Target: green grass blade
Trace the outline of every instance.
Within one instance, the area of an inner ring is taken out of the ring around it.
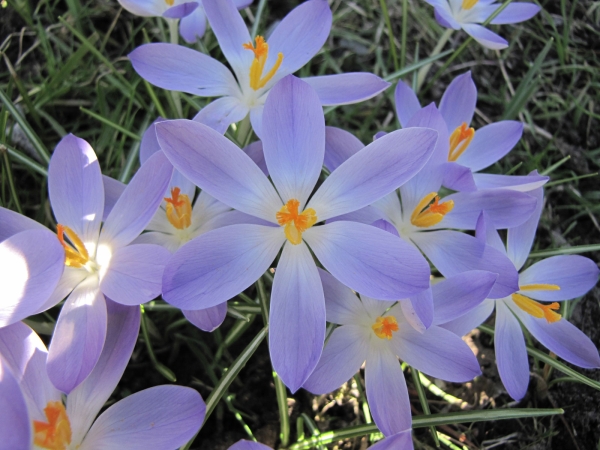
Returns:
[[[33,146],[41,160],[47,164],[50,160],[50,154],[35,131],[31,127],[27,120],[21,115],[19,111],[8,97],[4,91],[0,88],[0,100],[3,102],[15,121],[17,122]]]
[[[594,244],[592,245],[583,245],[551,250],[547,250],[535,252],[530,253],[529,257],[534,258],[543,258],[553,256],[562,255],[577,254],[596,251],[600,251],[600,244]]]
[[[547,54],[552,47],[554,42],[554,38],[550,38],[542,50],[536,58],[534,63],[525,75],[517,88],[513,97],[506,107],[502,120],[510,120],[516,118],[518,114],[523,108],[528,101],[538,89],[540,82],[536,78],[540,71]]]
[[[427,416],[419,416],[413,418],[413,428],[418,428],[434,426],[449,425],[460,423],[470,423],[474,422],[541,417],[564,413],[563,409],[545,409],[523,408],[518,409],[476,410],[463,412],[439,414],[435,414]],[[309,449],[317,445],[328,444],[339,440],[363,436],[379,431],[375,425],[361,425],[353,427],[322,433],[318,436],[293,445],[288,448],[291,450],[300,450]]]

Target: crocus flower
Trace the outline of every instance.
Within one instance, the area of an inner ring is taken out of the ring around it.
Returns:
[[[310,0],[298,6],[285,17],[269,37],[268,42],[261,36],[252,39],[242,18],[231,0],[203,0],[204,9],[224,55],[234,71],[235,77],[223,64],[204,54],[184,47],[161,43],[147,44],[137,48],[129,56],[134,68],[144,79],[159,87],[206,97],[220,97],[201,110],[195,119],[223,133],[230,124],[243,120],[249,113],[254,131],[261,137],[262,112],[269,91],[279,80],[301,68],[317,53],[327,39],[331,27],[332,15],[326,0]],[[317,92],[322,105],[334,105],[354,103],[370,98],[387,88],[389,84],[373,74],[365,73],[341,74],[304,78]]]
[[[541,343],[558,356],[575,365],[585,368],[600,368],[600,359],[597,349],[589,338],[557,312],[560,307],[558,302],[582,296],[597,283],[599,271],[597,265],[590,259],[577,255],[562,255],[548,258],[535,263],[521,272],[518,279],[519,289],[511,295],[495,300],[487,300],[466,315],[441,325],[461,336],[484,322],[496,308],[495,337],[494,341],[497,364],[500,376],[510,396],[518,401],[526,394],[529,380],[529,367],[524,338],[520,323]],[[508,230],[506,248],[494,228],[489,226],[490,219],[483,214],[478,222],[477,236],[507,254],[517,270],[521,270],[529,255],[541,213],[543,201],[543,190],[540,188],[534,191],[539,201],[537,209],[530,219],[520,226]]]
[[[413,444],[411,436],[411,430],[408,429],[385,438],[373,445],[369,447],[372,450],[413,450]],[[273,450],[269,447],[259,443],[245,440],[241,440],[229,447],[229,450]]]
[[[435,17],[439,24],[447,28],[451,28],[455,30],[462,29],[483,46],[492,49],[505,49],[509,43],[502,37],[480,25],[488,19],[501,5],[494,0],[424,0],[434,7]],[[512,24],[526,21],[538,13],[541,8],[533,3],[524,3],[512,2],[489,23],[494,25],[503,24]]]
[[[156,125],[160,146],[176,168],[203,190],[229,206],[268,222],[269,226],[252,224],[232,225],[208,232],[191,241],[174,254],[163,275],[163,299],[183,309],[207,308],[226,301],[248,287],[265,272],[283,247],[272,289],[269,332],[271,359],[275,369],[287,386],[295,392],[312,371],[321,353],[325,330],[325,309],[321,283],[308,245],[325,268],[337,278],[357,291],[385,299],[397,299],[417,293],[429,287],[429,267],[417,251],[396,237],[374,227],[343,221],[314,227],[326,219],[364,207],[396,188],[416,173],[430,156],[436,139],[435,131],[416,128],[389,134],[358,153],[330,175],[306,204],[321,173],[325,143],[325,124],[319,97],[308,84],[290,75],[274,87],[265,106],[263,147],[266,164],[277,191],[258,166],[240,149],[213,129],[194,121],[180,120],[163,122]]]
[[[173,253],[190,240],[206,232],[223,226],[240,223],[255,223],[260,222],[253,217],[239,212],[213,198],[203,190],[195,199],[196,186],[186,178],[178,171],[174,170],[169,186],[168,192],[171,196],[166,197],[143,233],[134,240],[133,244],[158,244]],[[226,317],[227,307],[226,303],[222,303],[213,307],[199,310],[183,310],[182,312],[189,321],[202,330],[210,332],[220,326]],[[156,136],[155,124],[166,120],[159,117],[146,131],[142,137],[140,148],[140,164],[144,164],[156,153],[161,151]],[[127,185],[104,175],[103,179],[106,193],[104,214],[107,216]]]
[[[351,220],[375,225],[397,234],[420,249],[433,264],[446,278],[470,270],[485,270],[499,274],[490,298],[502,298],[518,290],[516,270],[505,254],[465,233],[451,229],[474,230],[479,216],[483,209],[494,219],[496,228],[507,228],[521,224],[533,213],[537,200],[526,193],[505,189],[484,189],[471,192],[460,192],[444,197],[438,195],[443,182],[448,145],[446,124],[434,104],[417,112],[406,125],[406,131],[415,126],[424,126],[437,130],[440,136],[433,153],[425,167],[410,180],[401,186],[398,193],[393,192],[366,208],[332,220]],[[327,142],[325,163],[330,170],[362,148],[362,144],[342,130],[328,128]],[[433,321],[433,302],[431,296],[426,296],[419,303],[417,313],[426,327]]]
[[[16,323],[0,330],[0,439],[2,449],[92,450],[105,449],[174,450],[192,438],[203,422],[206,407],[198,392],[190,388],[178,386],[158,386],[135,393],[115,403],[96,418],[117,385],[130,358],[137,339],[140,321],[139,307],[120,305],[107,299],[107,339],[97,364],[87,379],[67,395],[63,405],[62,393],[53,386],[46,373],[47,350],[37,334],[22,323]]]
[[[134,14],[145,17],[163,16],[168,19],[180,19],[179,26],[179,32],[183,39],[190,44],[195,42],[204,35],[206,28],[206,24],[207,20],[201,0],[119,0],[119,2],[125,9]],[[232,0],[237,9],[242,9],[248,7],[252,2],[252,0]]]
[[[536,173],[526,176],[512,176],[476,173],[490,166],[503,157],[516,145],[522,136],[523,124],[517,121],[505,120],[489,124],[477,130],[470,126],[474,115],[477,98],[477,89],[471,77],[471,71],[456,77],[445,91],[439,104],[439,111],[447,127],[448,143],[444,155],[440,155],[440,163],[444,162],[444,186],[454,190],[463,191],[482,189],[506,188],[522,191],[532,190],[543,185],[549,179]],[[397,116],[402,127],[406,127],[421,108],[419,101],[414,91],[406,84],[401,81],[396,86],[395,99]]]
[[[57,240],[63,248],[62,261],[65,267],[58,285],[50,276],[47,283],[56,289],[38,310],[46,310],[68,296],[60,313],[50,348],[48,362],[48,373],[57,388],[68,393],[90,373],[100,354],[106,337],[106,313],[105,296],[122,304],[138,304],[151,300],[160,294],[162,271],[171,253],[159,246],[146,244],[129,245],[145,227],[156,211],[163,197],[173,170],[165,156],[161,153],[154,156],[138,171],[101,227],[104,205],[104,194],[102,177],[95,153],[87,142],[69,134],[60,141],[53,153],[48,170],[49,198],[57,223],[57,235],[47,234],[51,246]],[[41,276],[39,289],[43,291],[46,280]],[[7,210],[0,210],[3,221]],[[41,249],[46,244],[39,243]]]
[[[320,394],[331,392],[347,381],[365,364],[365,381],[367,398],[374,421],[385,436],[389,436],[411,427],[411,411],[408,392],[398,357],[417,369],[431,376],[454,382],[462,382],[470,380],[481,373],[477,360],[465,342],[449,331],[435,325],[426,330],[418,331],[411,325],[411,319],[406,314],[405,308],[411,306],[410,302],[401,301],[391,306],[389,301],[376,300],[362,295],[360,298],[325,271],[319,271],[323,285],[326,305],[327,321],[341,326],[335,329],[329,338],[317,367],[302,387],[313,393]],[[432,289],[434,298],[439,298],[443,305],[435,315],[457,317],[477,305],[489,294],[497,275],[487,272],[477,271],[464,273],[435,284]]]

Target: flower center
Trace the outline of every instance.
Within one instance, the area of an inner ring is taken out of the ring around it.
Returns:
[[[181,230],[187,228],[191,225],[192,211],[191,203],[187,194],[180,194],[181,190],[177,187],[171,189],[171,198],[163,198],[167,202],[166,207],[166,216],[170,223],[176,228]]]
[[[393,332],[398,331],[399,329],[397,321],[394,316],[389,316],[383,317],[379,316],[381,317],[377,317],[376,322],[372,325],[372,329],[378,338],[383,339],[391,340]]]
[[[555,312],[560,307],[558,302],[554,302],[548,305],[542,304],[518,293],[514,293],[511,297],[518,307],[527,313],[537,318],[545,318],[548,323],[554,323],[561,319],[561,315]],[[528,285],[520,286],[520,291],[539,290],[549,290],[551,291],[560,290],[559,285],[545,284],[530,284]]]
[[[298,213],[299,201],[295,199],[290,199],[276,214],[277,221],[280,225],[285,227],[284,230],[286,237],[292,244],[297,245],[302,242],[302,233],[312,226],[317,222],[317,218],[315,210],[312,208],[305,209],[302,213]]]
[[[80,268],[85,266],[90,260],[88,252],[84,244],[75,232],[67,226],[59,224],[57,226],[57,236],[65,251],[65,265],[71,267]],[[74,247],[74,248],[65,241],[64,235],[65,233]]]
[[[450,147],[449,148],[448,161],[453,162],[457,160],[467,148],[471,142],[474,136],[475,132],[474,128],[467,128],[467,124],[463,122],[460,126],[455,129],[449,138]]]
[[[169,6],[173,6],[174,2],[174,0],[165,0],[165,3]]]
[[[477,4],[479,0],[463,0],[462,3],[462,9],[468,10],[472,8]]]
[[[44,409],[44,411],[48,422],[33,421],[34,439],[34,444],[44,449],[53,450],[66,450],[67,446],[71,443],[72,435],[70,423],[64,405],[59,401],[50,401]]]
[[[250,87],[255,91],[265,86],[269,80],[273,77],[281,65],[283,58],[283,53],[279,52],[277,56],[277,59],[273,66],[263,78],[262,75],[268,56],[268,45],[262,36],[257,35],[255,39],[255,46],[250,42],[243,44],[243,48],[252,51],[255,56],[250,68]]]
[[[411,216],[411,223],[415,226],[422,228],[426,228],[435,225],[443,220],[444,216],[452,210],[454,206],[453,199],[440,204],[439,202],[440,198],[435,191],[424,197],[415,208]]]

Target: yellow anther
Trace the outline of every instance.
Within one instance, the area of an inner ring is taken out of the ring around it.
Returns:
[[[398,331],[399,329],[397,321],[394,316],[389,316],[383,317],[379,316],[381,317],[377,317],[375,324],[372,325],[372,329],[377,337],[384,339],[391,340],[393,332]]]
[[[81,268],[89,261],[89,255],[85,246],[76,233],[71,229],[70,227],[59,224],[57,226],[57,236],[65,251],[65,265],[70,267]],[[75,248],[71,247],[64,239],[64,234],[66,234],[72,244]]]
[[[545,318],[548,323],[554,323],[561,319],[561,314],[554,312],[560,308],[560,307],[558,302],[554,302],[548,305],[542,304],[518,293],[515,293],[511,295],[512,299],[518,307],[527,313],[537,318]]]
[[[552,284],[527,284],[529,285],[524,285],[519,287],[519,290],[522,291],[541,290],[548,291],[555,291],[560,290],[560,286]]]
[[[163,198],[167,202],[166,207],[166,216],[170,223],[177,229],[186,229],[191,225],[192,211],[191,202],[187,194],[180,194],[180,188],[176,187],[171,189],[171,198]]]
[[[448,161],[453,162],[457,160],[467,148],[471,142],[474,136],[475,132],[474,128],[468,128],[466,123],[463,122],[461,125],[456,128],[450,136],[449,141],[449,148]]]
[[[173,6],[174,2],[174,0],[165,0],[165,3],[169,6]]]
[[[70,422],[63,404],[59,401],[50,401],[44,409],[44,411],[48,422],[33,421],[34,440],[34,444],[41,448],[51,450],[66,450],[71,441],[72,437]]]
[[[462,5],[462,9],[468,10],[472,8],[477,4],[479,0],[463,0]]]
[[[256,36],[255,41],[256,46],[252,46],[252,42],[244,43],[242,48],[253,51],[255,57],[250,68],[250,87],[254,90],[260,89],[266,85],[269,80],[271,80],[281,65],[283,59],[283,55],[280,51],[277,56],[277,60],[267,74],[263,78],[262,76],[268,56],[268,45],[262,36]]]
[[[290,199],[276,214],[277,221],[280,225],[285,227],[284,230],[286,237],[292,244],[297,245],[302,242],[302,233],[312,226],[317,222],[317,218],[315,210],[312,208],[305,209],[302,213],[298,213],[299,201],[295,199]]]
[[[422,228],[427,228],[437,224],[443,220],[444,216],[452,210],[454,205],[453,199],[440,204],[439,202],[440,198],[435,191],[424,197],[415,208],[411,216],[411,223],[415,226]]]

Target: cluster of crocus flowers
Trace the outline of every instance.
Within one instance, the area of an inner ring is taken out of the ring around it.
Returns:
[[[159,87],[217,99],[205,106],[192,120],[158,118],[142,136],[139,169],[128,185],[102,175],[95,153],[87,141],[68,134],[56,146],[48,171],[49,198],[56,221],[56,233],[12,211],[0,207],[0,283],[5,290],[0,312],[0,436],[9,448],[62,450],[106,448],[173,449],[189,441],[204,421],[205,405],[197,391],[179,386],[160,386],[130,395],[98,415],[123,373],[135,345],[140,323],[140,305],[161,296],[195,325],[208,332],[221,325],[227,312],[227,301],[246,290],[268,271],[274,272],[269,310],[262,310],[269,329],[269,348],[273,369],[293,393],[302,387],[318,395],[338,389],[364,365],[366,392],[373,420],[386,437],[371,448],[378,450],[411,449],[411,407],[400,360],[427,375],[453,382],[464,382],[480,375],[479,363],[461,336],[483,323],[496,310],[495,350],[500,375],[510,397],[523,399],[530,377],[522,324],[536,339],[561,358],[585,368],[600,368],[600,357],[592,342],[561,315],[559,302],[579,297],[595,285],[599,272],[595,262],[580,256],[554,256],[525,268],[543,206],[543,186],[549,178],[536,174],[509,176],[480,173],[506,155],[521,138],[523,124],[506,120],[477,128],[472,124],[478,92],[469,72],[454,79],[439,102],[422,107],[415,93],[401,81],[395,89],[396,111],[402,130],[379,134],[366,146],[347,131],[326,126],[322,106],[359,102],[381,93],[390,84],[370,73],[352,73],[299,79],[292,75],[317,53],[328,37],[333,17],[326,0],[308,0],[289,13],[269,36],[251,36],[237,9],[251,3],[243,0],[155,1],[120,0],[124,7],[140,15],[180,19],[181,33],[189,43],[204,33],[206,17],[232,70],[205,54],[175,44],[145,44],[129,55],[134,68],[143,78]],[[463,28],[485,46],[501,48],[506,41],[479,25],[499,7],[491,0],[432,1],[439,22],[453,28]],[[49,349],[22,320],[54,306],[64,300]],[[260,140],[242,150],[223,135],[232,123],[249,121]],[[538,13],[535,4],[511,4],[491,23],[514,23]],[[231,450],[268,450],[268,446],[241,440]],[[507,230],[505,244],[496,230]]]

